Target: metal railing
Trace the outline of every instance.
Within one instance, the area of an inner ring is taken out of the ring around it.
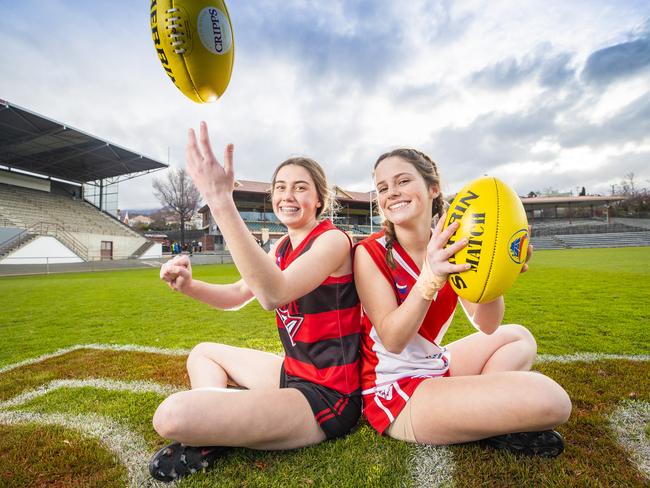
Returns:
[[[88,248],[68,232],[66,231],[64,227],[57,223],[47,222],[39,222],[28,227],[20,233],[8,239],[0,244],[0,255],[4,254],[10,249],[20,246],[35,236],[49,236],[57,238],[67,247],[85,261],[89,261]]]
[[[0,276],[10,276],[36,274],[67,273],[72,272],[92,272],[118,270],[151,268],[159,269],[162,264],[175,256],[168,253],[144,258],[128,258],[122,255],[115,255],[111,258],[103,258],[98,254],[92,254],[89,260],[85,262],[74,256],[41,256],[0,258]],[[231,255],[226,253],[197,253],[189,256],[193,265],[204,265],[227,264],[233,263]]]

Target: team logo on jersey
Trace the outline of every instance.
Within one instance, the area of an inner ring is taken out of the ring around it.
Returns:
[[[292,346],[296,346],[294,338],[300,327],[303,321],[303,317],[299,316],[294,316],[290,315],[286,306],[281,308],[276,309],[277,313],[281,320],[289,336]]]
[[[525,260],[528,242],[528,233],[526,229],[522,229],[518,231],[510,238],[508,246],[509,254],[510,258],[517,264],[522,264]]]
[[[404,284],[403,285],[398,283],[399,282],[395,282],[396,287],[399,293],[403,295],[407,293],[408,289],[408,285]]]
[[[389,401],[392,399],[393,393],[393,386],[394,385],[390,384],[384,387],[380,388],[378,388],[375,392],[376,396],[378,396],[383,399]]]

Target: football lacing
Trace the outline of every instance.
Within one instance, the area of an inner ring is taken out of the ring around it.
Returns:
[[[182,29],[182,17],[179,15],[173,15],[180,10],[176,8],[171,8],[166,11],[170,16],[165,19],[166,25],[166,29],[171,32],[167,35],[172,39],[171,46],[174,47],[174,52],[177,54],[182,54],[186,52],[185,43],[185,34]]]

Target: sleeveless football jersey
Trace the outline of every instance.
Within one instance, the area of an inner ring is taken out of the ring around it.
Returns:
[[[383,385],[387,385],[405,377],[438,376],[446,373],[448,369],[448,357],[445,349],[438,346],[452,320],[458,299],[452,287],[447,282],[432,302],[426,315],[416,335],[400,354],[391,353],[385,348],[368,316],[362,311],[362,331],[361,344],[362,366],[362,385],[363,395],[379,391]],[[398,304],[402,303],[414,287],[420,271],[411,258],[398,242],[394,242],[392,253],[396,268],[391,268],[387,263],[385,257],[386,251],[384,234],[381,230],[357,244],[363,246],[392,287]]]
[[[285,350],[284,366],[286,373],[327,387],[344,394],[359,393],[360,381],[360,366],[359,345],[361,324],[359,301],[353,279],[353,274],[327,278],[315,289],[304,296],[276,309],[276,317],[279,334]],[[293,261],[308,250],[319,236],[325,232],[337,228],[328,220],[322,220],[294,250],[288,236],[281,241],[275,251],[276,264],[284,271]]]

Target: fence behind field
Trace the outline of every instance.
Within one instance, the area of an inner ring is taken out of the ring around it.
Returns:
[[[143,259],[137,259],[115,256],[113,260],[92,260],[85,262],[73,262],[79,259],[67,256],[51,257],[5,258],[0,267],[0,276],[78,272],[90,272],[125,269],[150,268],[158,268],[165,262],[173,257],[170,253]],[[232,264],[232,256],[226,252],[221,253],[196,253],[189,256],[193,265],[222,264]]]

